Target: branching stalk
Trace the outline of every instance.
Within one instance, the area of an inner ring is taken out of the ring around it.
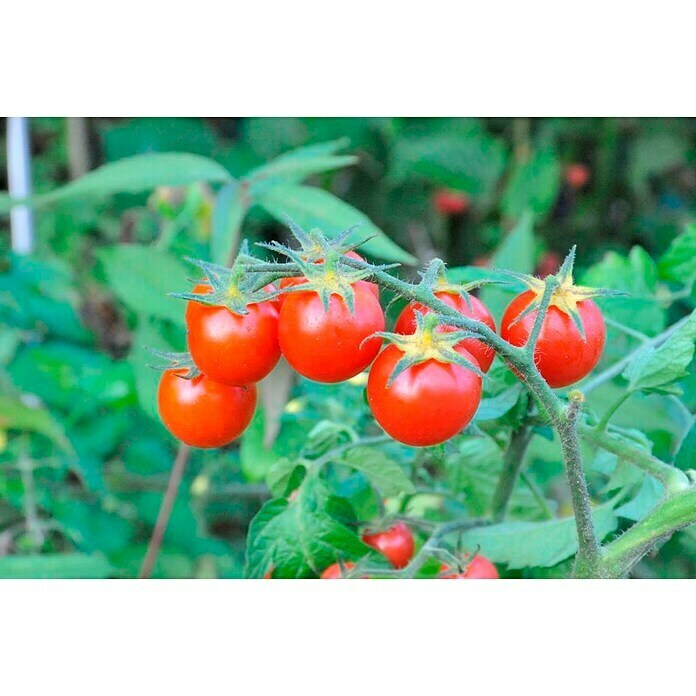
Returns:
[[[619,457],[623,460],[641,469],[664,485],[667,493],[671,493],[681,491],[689,487],[690,483],[688,478],[684,472],[664,462],[645,451],[633,446],[624,440],[614,437],[609,433],[582,423],[579,427],[579,434],[586,440]]]
[[[547,414],[560,436],[565,472],[571,494],[578,539],[578,550],[574,572],[576,577],[615,577],[619,571],[624,574],[647,552],[658,539],[685,525],[696,521],[696,494],[683,473],[645,453],[628,452],[622,447],[616,453],[650,473],[665,484],[668,496],[659,508],[617,540],[608,545],[606,556],[602,552],[593,525],[591,502],[583,469],[579,443],[578,426],[583,396],[578,390],[569,394],[568,405],[551,389],[534,364],[533,349],[547,311],[553,282],[547,283],[533,328],[525,348],[512,346],[482,322],[464,316],[438,299],[428,285],[409,283],[357,260],[343,259],[344,263],[357,269],[371,271],[370,280],[410,301],[420,303],[439,315],[443,323],[473,333],[494,350],[520,377]],[[414,577],[429,555],[446,534],[482,524],[465,519],[438,528],[407,567],[399,573],[399,577]],[[503,515],[509,496],[507,492],[519,473],[519,456],[513,461],[513,449],[510,455],[510,467],[504,472],[495,506],[498,516]],[[250,266],[248,270],[265,274],[264,281],[301,274],[294,263],[263,263]],[[621,373],[634,356],[636,350],[586,383],[583,391],[587,393]],[[616,440],[605,432],[589,434],[585,426],[581,426],[582,434],[609,451],[616,451]],[[637,350],[662,343],[688,319],[683,319],[656,337],[642,343]],[[523,439],[521,435],[514,448],[519,448]]]

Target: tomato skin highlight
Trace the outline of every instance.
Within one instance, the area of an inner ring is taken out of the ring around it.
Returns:
[[[443,302],[457,311],[464,316],[480,321],[488,326],[491,330],[496,331],[495,321],[487,308],[477,297],[470,294],[471,310],[465,298],[455,293],[441,291],[434,295]],[[464,339],[459,345],[463,346],[477,361],[480,368],[483,372],[487,372],[492,364],[495,354],[493,349],[477,339]],[[402,311],[397,319],[394,329],[395,333],[407,335],[414,333],[416,328],[415,311],[425,314],[430,313],[430,309],[419,303],[410,303]],[[438,330],[450,332],[460,330],[456,327],[445,326]]]
[[[352,315],[343,299],[337,295],[332,295],[329,304],[329,312],[325,311],[320,297],[315,291],[299,292],[288,295],[281,308],[279,324],[279,339],[282,352],[291,367],[306,378],[323,383],[333,383],[347,380],[366,369],[378,353],[381,345],[381,338],[377,337],[362,342],[376,332],[383,331],[385,326],[384,314],[378,301],[370,291],[356,285],[354,289],[354,311]]]
[[[279,287],[282,289],[303,284],[307,282],[307,279],[301,276],[296,276],[294,277],[286,277],[281,279]],[[355,285],[368,289],[379,301],[379,286],[375,283],[364,280],[360,280],[355,283]],[[344,255],[354,260],[365,261],[363,257],[355,251],[351,250]],[[278,298],[281,304],[288,295],[280,294]],[[320,263],[319,261],[314,263]]]
[[[407,445],[424,447],[439,444],[448,440],[462,430],[472,419],[481,401],[482,380],[476,373],[456,364],[429,360],[409,368],[398,376],[388,388],[387,383],[396,364],[404,353],[393,344],[386,347],[375,361],[370,371],[367,386],[367,398],[374,417],[383,429],[394,439]],[[476,360],[463,348],[458,345],[455,350],[476,365]]]
[[[344,579],[342,569],[340,563],[335,563],[325,569],[321,574],[320,579]],[[348,571],[352,569],[356,565],[353,563],[347,562],[343,564],[344,568]]]
[[[404,522],[398,522],[386,530],[379,532],[368,534],[364,534],[362,537],[363,542],[381,552],[390,562],[394,568],[399,569],[404,568],[409,562],[413,555],[415,547],[414,539],[410,529]]]
[[[590,373],[598,363],[604,348],[606,336],[606,329],[601,311],[593,300],[587,299],[578,303],[577,307],[587,339],[583,340],[571,317],[554,306],[550,306],[541,329],[534,353],[535,362],[541,375],[552,388],[560,388],[576,383]],[[512,323],[535,298],[535,293],[530,290],[518,295],[510,304],[506,310],[501,321],[501,335],[503,339],[516,346],[525,346],[537,315],[536,311],[531,312],[516,323]]]
[[[248,305],[246,315],[239,315],[222,306],[212,306],[189,300],[186,311],[186,324],[188,332],[188,348],[195,364],[209,378],[222,384],[240,386],[258,382],[270,373],[280,358],[280,348],[278,340],[278,311],[272,300]],[[210,286],[198,285],[193,292],[202,293]]]
[[[257,401],[257,393],[255,385],[241,387],[222,385],[203,375],[188,379],[179,376],[186,371],[178,370],[167,370],[162,376],[158,389],[158,410],[163,423],[170,433],[183,442],[193,447],[204,448],[217,448],[228,444],[241,435],[252,419]]]
[[[452,573],[450,567],[443,563],[440,569],[440,573],[449,573],[440,579],[500,579],[499,573],[495,565],[487,558],[477,553],[471,560],[466,569],[463,573]]]

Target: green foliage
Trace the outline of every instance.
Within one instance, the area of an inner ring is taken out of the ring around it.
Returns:
[[[675,389],[672,383],[687,375],[687,368],[694,358],[694,344],[696,340],[696,309],[684,324],[671,335],[667,341],[657,348],[647,346],[638,351],[626,368],[623,375],[629,382],[629,388],[633,391],[641,390],[674,393]],[[681,393],[677,387],[677,393]]]
[[[363,473],[374,487],[384,496],[394,496],[404,493],[415,493],[415,488],[401,467],[382,452],[364,446],[349,449],[342,458],[341,462],[354,469]]]
[[[545,143],[531,154],[529,158],[515,164],[512,170],[501,204],[503,212],[510,217],[517,218],[526,210],[530,210],[541,217],[547,214],[555,202],[561,183],[561,166],[554,147],[549,143]]]
[[[587,119],[319,119],[305,118],[214,120],[194,119],[92,120],[104,162],[78,181],[66,182],[68,144],[61,119],[31,121],[37,135],[34,158],[37,253],[29,258],[10,254],[6,233],[0,241],[0,577],[136,577],[158,513],[177,445],[159,422],[155,400],[159,376],[147,347],[168,351],[185,350],[184,303],[167,295],[190,288],[185,255],[225,265],[241,243],[282,239],[286,219],[333,234],[357,224],[352,237],[370,257],[416,267],[435,254],[447,261],[453,281],[505,280],[498,268],[532,274],[549,251],[562,255],[577,241],[579,283],[627,291],[626,297],[598,299],[608,323],[607,347],[596,373],[590,377],[583,423],[593,425],[629,392],[605,431],[629,453],[620,455],[583,443],[597,535],[608,541],[619,539],[665,500],[666,488],[635,463],[636,451],[685,472],[694,468],[696,384],[694,368],[696,240],[692,129],[686,121]],[[261,408],[239,442],[216,452],[192,451],[153,577],[292,577],[316,577],[330,563],[355,561],[379,574],[385,561],[360,541],[361,531],[405,518],[422,546],[443,524],[460,523],[462,532],[449,532],[436,551],[484,553],[509,577],[566,577],[578,545],[561,462],[560,446],[542,410],[499,358],[484,381],[484,397],[471,427],[441,447],[418,450],[382,440],[365,401],[363,376],[342,385],[319,385],[282,376],[259,386]],[[490,524],[490,509],[512,433],[531,418],[534,432],[503,523]],[[694,528],[687,528],[642,562],[643,571],[661,577],[694,577]],[[478,294],[497,319],[520,286],[484,286]],[[434,194],[444,188],[466,196],[466,211],[448,216],[434,207]],[[589,183],[575,190],[566,179],[566,166],[580,162],[588,168]],[[682,325],[665,341],[651,347],[641,345],[681,319]],[[440,564],[433,554],[415,576],[432,577]],[[0,225],[6,225],[12,199],[0,192]],[[593,385],[594,378],[628,357],[621,370]],[[402,268],[398,277],[414,277],[413,268]],[[383,307],[394,298],[382,290]]]
[[[482,553],[494,561],[502,563],[513,569],[532,567],[551,567],[574,555],[577,550],[577,541],[574,519],[570,517],[540,522],[517,522],[503,523],[470,531],[463,536],[464,542],[471,550],[480,547]],[[606,505],[596,509],[593,516],[597,535],[601,540],[617,527],[616,516],[611,505]]]
[[[335,562],[359,558],[369,550],[354,532],[347,527],[352,511],[345,501],[332,495],[323,485],[313,478],[309,478],[299,489],[297,497],[291,502],[281,499],[270,500],[259,512],[250,526],[247,551],[246,577],[260,578],[270,572],[276,577],[294,578],[309,577],[320,574],[322,570]]]

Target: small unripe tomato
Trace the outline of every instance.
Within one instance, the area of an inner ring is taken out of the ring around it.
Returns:
[[[460,215],[466,212],[470,207],[470,199],[465,193],[446,189],[438,189],[433,196],[433,202],[436,209],[439,213],[446,216],[455,215]]]
[[[499,579],[500,576],[496,567],[490,560],[479,554],[472,558],[463,573],[453,572],[451,568],[444,563],[439,570],[443,574],[441,579]]]
[[[304,377],[317,382],[330,383],[345,381],[366,369],[376,356],[381,345],[381,337],[368,338],[373,334],[384,330],[385,322],[383,311],[378,301],[370,291],[356,284],[354,288],[354,310],[352,314],[342,297],[331,295],[327,312],[318,293],[312,290],[290,294],[285,299],[280,312],[279,337],[282,352],[291,367]]]
[[[370,370],[367,387],[368,403],[377,422],[393,439],[411,446],[432,446],[446,441],[461,431],[472,419],[481,401],[482,380],[476,373],[455,363],[446,363],[431,359],[408,368],[388,386],[389,379],[396,365],[404,354],[397,346],[392,344],[386,347],[375,361]],[[456,346],[455,350],[477,367],[476,359],[461,346]]]
[[[470,295],[471,308],[464,297],[458,294],[446,291],[435,292],[436,297],[449,306],[458,311],[462,315],[482,322],[494,331],[496,330],[494,319],[487,308],[477,297]],[[430,313],[430,309],[419,303],[410,303],[403,309],[396,322],[394,332],[406,335],[415,333],[416,328],[416,311],[422,314]],[[481,370],[487,373],[495,356],[494,350],[479,340],[471,338],[465,339],[459,344],[467,350],[476,360]],[[456,327],[444,326],[437,330],[450,332],[460,330]]]
[[[344,579],[343,573],[343,569],[339,563],[334,563],[323,571],[319,579]],[[347,571],[351,570],[356,564],[349,562],[343,563],[343,568]]]
[[[224,384],[238,386],[258,382],[271,372],[280,358],[280,348],[278,340],[278,310],[271,301],[249,304],[245,315],[234,313],[224,306],[212,306],[189,300],[186,311],[186,323],[188,334],[188,345],[191,356],[197,367],[212,380]],[[193,291],[200,294],[211,290],[208,285],[197,285]]]
[[[288,287],[297,286],[307,282],[306,278],[299,276],[282,278],[280,282],[280,289],[284,289]],[[379,287],[377,284],[364,280],[360,280],[355,283],[355,285],[368,289],[379,301]],[[344,255],[354,260],[365,261],[363,257],[355,251],[351,250]],[[281,294],[278,298],[282,304],[287,295]],[[319,263],[322,261],[317,261],[314,263]]]
[[[572,317],[554,305],[550,306],[546,315],[535,347],[534,356],[536,365],[541,375],[553,389],[571,385],[588,375],[597,364],[602,354],[606,336],[606,330],[601,311],[592,298],[577,303],[577,308],[585,333],[584,339],[573,321]],[[501,321],[501,335],[503,339],[516,346],[524,346],[527,342],[537,315],[535,310],[513,323],[515,320],[536,297],[535,293],[530,290],[519,294],[507,308]]]
[[[384,531],[373,533],[367,533],[362,536],[363,542],[379,551],[389,560],[393,567],[399,569],[405,567],[409,562],[413,555],[415,546],[413,536],[408,526],[404,523],[400,521]]]
[[[241,387],[222,385],[201,374],[191,379],[183,377],[185,370],[167,370],[162,376],[158,389],[158,410],[165,427],[178,439],[191,446],[201,448],[217,448],[228,444],[240,436],[249,424],[253,416],[257,399],[256,386]]]

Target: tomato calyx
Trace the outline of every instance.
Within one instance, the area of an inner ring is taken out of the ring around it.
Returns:
[[[424,272],[420,272],[421,278],[419,287],[428,289],[435,297],[439,293],[446,293],[462,297],[466,303],[469,311],[473,311],[473,306],[470,292],[475,289],[484,285],[493,284],[501,284],[500,280],[483,278],[465,283],[453,283],[447,276],[446,267],[443,261],[439,259],[433,259]]]
[[[225,307],[236,315],[248,315],[248,305],[271,300],[278,295],[278,291],[270,292],[264,287],[270,283],[268,273],[261,277],[257,274],[248,272],[249,265],[262,263],[247,254],[248,247],[245,243],[231,268],[229,268],[191,257],[185,257],[185,260],[201,269],[205,275],[206,292],[194,292],[170,293],[170,296],[211,306]]]
[[[146,350],[152,355],[165,363],[160,365],[147,365],[151,368],[163,372],[171,370],[176,372],[178,377],[189,380],[197,378],[202,374],[193,361],[189,352],[171,352],[161,351],[147,346]]]
[[[546,312],[549,306],[553,306],[571,318],[584,342],[586,338],[583,324],[578,307],[581,302],[598,297],[607,296],[623,296],[628,293],[611,289],[597,288],[575,285],[573,279],[573,272],[576,250],[576,246],[573,246],[556,274],[548,276],[543,280],[535,276],[504,270],[503,273],[520,281],[530,290],[534,293],[535,297],[525,308],[510,324],[512,326],[531,313],[538,311]],[[545,293],[548,298],[548,305],[543,307]]]
[[[441,323],[441,318],[435,313],[424,314],[417,311],[413,313],[416,320],[416,329],[414,333],[406,335],[387,332],[379,332],[372,335],[394,344],[403,354],[394,367],[387,383],[387,389],[403,373],[411,367],[427,361],[432,360],[443,363],[453,363],[473,372],[483,379],[484,375],[477,364],[468,359],[454,347],[464,339],[479,337],[476,333],[469,331],[442,332],[437,330]]]

